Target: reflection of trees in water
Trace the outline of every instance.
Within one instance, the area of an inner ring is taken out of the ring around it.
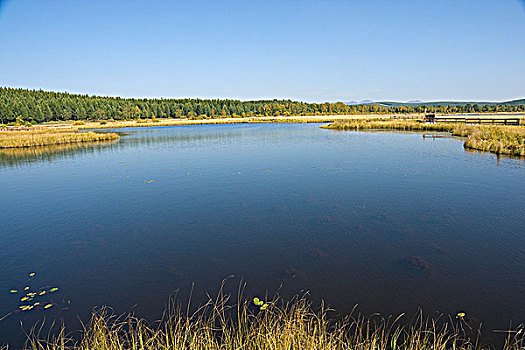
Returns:
[[[138,131],[136,134],[127,130],[127,136],[121,138],[119,143],[115,147],[120,148],[132,146],[137,148],[141,147],[162,148],[187,148],[210,147],[239,144],[243,145],[278,144],[282,142],[289,143],[291,138],[298,137],[303,141],[311,135],[305,134],[305,130],[310,130],[305,127],[295,125],[277,124],[254,125],[240,124],[241,125],[183,127],[168,127],[145,131]]]
[[[109,141],[103,141],[83,143],[76,143],[52,145],[35,147],[14,148],[0,149],[0,166],[22,166],[27,163],[31,163],[41,161],[48,161],[71,158],[80,154],[92,154],[100,151],[110,145],[114,144],[119,140],[111,140]]]
[[[82,143],[61,144],[36,147],[14,148],[0,149],[0,166],[23,166],[24,164],[38,162],[49,161],[72,158],[79,155],[92,154],[99,152],[132,147],[137,148],[189,148],[198,147],[202,145],[225,144],[246,135],[244,132],[230,132],[196,133],[177,135],[171,131],[161,134],[155,133],[148,133],[128,134],[120,139],[121,141],[117,143],[117,140]]]
[[[256,145],[289,143],[291,138],[298,136],[303,140],[308,136],[304,134],[304,128],[279,125],[273,126],[265,125],[264,130],[253,131],[259,126],[249,126],[243,125],[239,127],[229,125],[225,128],[218,127],[206,128],[202,127],[196,128],[174,127],[145,130],[126,130],[121,133],[117,130],[108,130],[112,132],[117,132],[122,137],[118,140],[83,143],[76,143],[23,148],[4,149],[0,150],[0,166],[19,166],[30,163],[72,158],[79,155],[101,152],[111,152],[126,149],[127,151],[152,149],[157,150],[188,149],[194,149],[203,147],[210,148],[237,145]]]
[[[234,141],[254,139],[254,134],[250,135],[249,130],[237,130],[231,131],[203,133],[194,130],[190,133],[181,134],[177,134],[172,131],[164,133],[154,133],[131,135],[122,139],[117,146],[122,148],[131,146],[138,147],[153,147],[157,148],[161,147],[172,148],[170,147],[183,148],[191,148],[203,146],[210,146],[226,144],[230,144]],[[267,138],[270,139],[270,134]],[[262,135],[258,134],[258,137]]]

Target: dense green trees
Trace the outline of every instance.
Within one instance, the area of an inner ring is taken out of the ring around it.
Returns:
[[[64,93],[8,88],[0,87],[0,125],[15,122],[19,118],[26,122],[36,122],[74,120],[98,120],[113,119],[117,120],[147,118],[204,118],[228,116],[328,115],[345,114],[394,113],[398,114],[413,113],[420,113],[426,110],[441,113],[499,112],[506,111],[510,112],[525,111],[525,105],[485,105],[481,106],[467,104],[463,106],[421,106],[409,107],[405,106],[355,105],[349,106],[341,102],[335,103],[307,103],[288,100],[261,100],[257,101],[182,99],[129,99],[70,94]]]

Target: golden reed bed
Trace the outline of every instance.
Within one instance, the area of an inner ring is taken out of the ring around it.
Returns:
[[[519,126],[481,125],[449,124],[426,124],[417,120],[347,120],[345,121],[336,121],[328,125],[321,126],[324,128],[339,130],[363,130],[378,129],[412,131],[440,131],[449,132],[455,136],[466,137],[464,147],[466,148],[514,156],[525,156],[525,127]]]
[[[0,132],[0,148],[15,148],[34,147],[50,145],[67,144],[100,141],[115,140],[119,138],[119,134],[111,133],[79,132],[75,129],[59,129],[47,128],[45,129],[18,131],[4,131]]]

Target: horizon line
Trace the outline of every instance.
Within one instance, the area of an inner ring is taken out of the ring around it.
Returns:
[[[331,103],[349,103],[360,104],[383,103],[387,102],[396,103],[416,104],[427,103],[451,102],[458,103],[502,103],[525,99],[525,97],[510,98],[499,101],[493,100],[458,100],[446,98],[447,99],[425,100],[411,99],[406,101],[402,101],[389,99],[373,99],[369,98],[354,100],[350,98],[345,101],[341,100],[337,100],[318,102],[314,102],[303,100],[290,98],[276,97],[262,98],[246,99],[227,97],[192,97],[188,96],[180,97],[167,97],[163,96],[151,97],[144,97],[128,96],[109,94],[103,94],[79,92],[74,92],[66,90],[50,90],[42,88],[16,87],[8,86],[0,86],[0,88],[11,89],[18,89],[32,91],[38,91],[60,93],[92,97],[129,99],[144,100],[142,99],[159,100],[177,100],[184,99],[207,100],[233,100],[242,102],[259,101],[268,101],[277,100],[316,104]]]

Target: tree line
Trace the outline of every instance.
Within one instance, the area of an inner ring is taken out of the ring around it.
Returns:
[[[39,123],[53,121],[80,120],[122,120],[164,118],[180,118],[201,119],[221,117],[253,117],[356,114],[403,114],[428,112],[445,113],[504,112],[525,112],[525,105],[484,105],[480,106],[467,104],[463,106],[383,106],[375,104],[355,105],[347,105],[341,102],[333,103],[309,103],[287,100],[265,100],[249,101],[209,99],[143,99],[94,96],[37,90],[32,90],[0,87],[0,124],[23,122]]]

